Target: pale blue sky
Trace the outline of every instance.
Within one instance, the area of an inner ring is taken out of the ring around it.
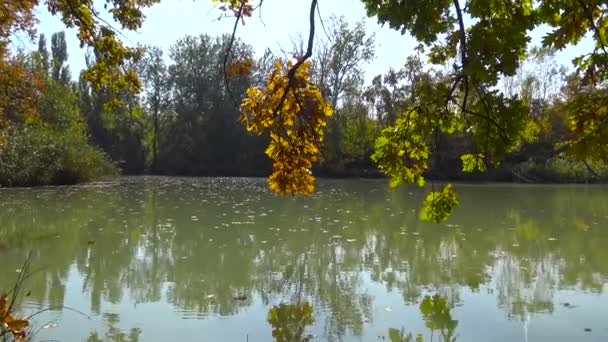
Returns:
[[[214,36],[231,32],[233,24],[232,18],[216,20],[221,13],[210,0],[164,0],[145,11],[146,19],[142,28],[137,32],[123,32],[129,39],[126,43],[133,44],[137,43],[160,46],[166,51],[178,39],[188,34],[193,35],[204,33]],[[257,53],[261,54],[268,46],[274,51],[279,51],[279,45],[287,49],[291,47],[290,38],[300,33],[306,37],[308,30],[308,14],[310,2],[306,0],[264,0],[262,11],[262,23],[257,14],[247,20],[245,26],[239,25],[237,36],[253,46]],[[407,56],[414,54],[415,41],[408,35],[402,36],[399,32],[378,25],[375,18],[367,18],[363,4],[360,0],[318,0],[322,17],[327,20],[331,14],[344,15],[351,23],[364,18],[369,32],[376,32],[376,59],[366,67],[366,84],[376,75],[385,73],[390,67],[399,68],[404,64]],[[66,30],[70,66],[75,78],[84,65],[84,50],[80,49],[74,30]],[[48,37],[54,32],[66,29],[58,18],[52,16],[41,6],[36,12],[40,21],[38,27],[39,33],[44,32]],[[585,39],[576,47],[572,47],[561,52],[557,56],[560,63],[570,66],[570,61],[579,54],[590,51],[592,47],[591,39]],[[533,44],[539,44],[544,31],[536,30],[533,34]],[[317,35],[323,35],[322,28],[318,25]],[[25,48],[35,48],[34,44]]]

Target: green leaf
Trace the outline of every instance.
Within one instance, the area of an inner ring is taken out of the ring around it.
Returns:
[[[446,184],[441,192],[430,192],[425,199],[423,205],[420,215],[421,220],[438,223],[447,219],[451,214],[453,210],[459,203],[456,194],[452,188],[451,184]]]
[[[469,173],[473,172],[476,170],[483,172],[487,170],[484,161],[484,154],[479,153],[475,155],[471,154],[466,154],[461,156],[462,164],[462,171]]]

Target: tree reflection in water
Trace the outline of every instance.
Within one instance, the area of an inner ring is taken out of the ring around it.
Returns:
[[[451,310],[447,298],[437,294],[432,296],[426,295],[419,306],[419,310],[427,328],[431,331],[430,336],[430,342],[434,341],[434,332],[438,330],[439,334],[437,342],[456,342],[457,337],[454,332],[459,322],[451,318]],[[406,334],[404,329],[399,330],[394,328],[389,328],[388,335],[390,342],[424,342],[423,334],[419,334],[415,337],[411,332]]]
[[[141,329],[137,328],[132,328],[128,333],[124,332],[119,328],[117,326],[120,320],[118,314],[112,313],[103,313],[103,319],[107,327],[107,331],[102,339],[98,332],[91,332],[90,336],[88,337],[87,342],[100,342],[104,341],[127,342],[139,342],[142,333]]]
[[[313,307],[308,303],[296,303],[292,304],[280,304],[269,309],[267,320],[272,327],[272,335],[277,342],[306,342],[311,340],[311,335],[305,336],[305,328],[314,323],[313,312]]]
[[[608,197],[602,188],[546,187],[535,188],[463,186],[458,190],[462,206],[445,225],[422,224],[413,210],[423,194],[411,189],[390,191],[383,182],[329,182],[320,184],[318,193],[309,198],[277,198],[267,192],[264,181],[241,179],[123,178],[114,184],[36,189],[21,191],[2,190],[0,198],[0,259],[22,261],[32,249],[32,263],[39,271],[31,278],[28,305],[33,308],[64,305],[66,293],[84,298],[80,309],[98,317],[103,315],[104,303],[168,303],[178,315],[204,319],[212,315],[228,317],[244,314],[248,307],[261,306],[264,313],[276,303],[299,303],[285,298],[306,298],[317,317],[308,327],[331,341],[365,334],[366,327],[376,324],[373,307],[378,292],[371,294],[370,287],[398,295],[409,308],[424,302],[426,293],[441,293],[449,303],[468,304],[460,299],[465,291],[487,296],[509,318],[526,322],[533,316],[555,314],[556,292],[566,288],[582,294],[601,293],[608,280],[608,233],[599,228],[608,224]],[[426,325],[447,341],[453,341],[456,322],[446,316],[434,315],[432,309]],[[0,272],[0,288],[11,288],[15,266],[2,262]],[[391,329],[389,336],[408,337]],[[431,309],[441,303],[431,297]],[[248,301],[234,300],[241,295]]]

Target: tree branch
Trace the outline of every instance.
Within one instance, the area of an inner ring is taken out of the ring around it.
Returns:
[[[586,167],[591,174],[592,174],[595,179],[599,178],[599,175],[597,173],[590,165],[585,158],[584,160],[583,158],[583,162]]]
[[[235,38],[237,28],[242,16],[242,12],[246,1],[242,1],[236,16],[232,32],[227,49],[224,58],[223,63],[224,81],[226,90],[234,106],[238,108],[239,106],[230,87],[228,74],[227,67],[229,57],[231,53]]]
[[[311,2],[309,18],[310,24],[308,41],[306,53],[301,57],[297,61],[288,72],[288,84],[282,95],[281,99],[275,109],[273,113],[277,113],[282,107],[286,99],[289,92],[293,87],[296,73],[298,69],[306,60],[312,56],[315,31],[315,9],[316,9],[318,0],[312,0]]]
[[[492,124],[500,132],[502,136],[506,143],[510,142],[510,139],[503,127],[496,121],[492,118],[486,115],[481,114],[470,110],[466,110],[465,112],[474,116],[480,117],[481,118]]]
[[[453,1],[455,7],[459,25],[461,58],[463,76],[464,80],[464,92],[463,101],[461,105],[461,110],[464,112],[466,108],[468,97],[469,88],[468,87],[468,82],[469,80],[466,74],[466,69],[468,64],[467,51],[466,32],[461,8],[458,0],[453,0]]]
[[[588,17],[589,23],[592,28],[593,29],[596,36],[601,47],[601,48],[605,55],[608,55],[608,53],[599,30],[594,21],[592,12],[589,9],[583,0],[578,0],[579,3]]]

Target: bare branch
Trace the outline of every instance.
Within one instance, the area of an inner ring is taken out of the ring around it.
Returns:
[[[258,15],[259,17],[260,22],[264,25],[262,26],[266,26],[266,25],[262,18],[262,5],[264,0],[260,0],[259,4],[254,8],[254,10],[259,9]]]
[[[230,87],[227,66],[229,57],[231,53],[235,38],[236,32],[238,25],[239,21],[241,20],[243,8],[244,8],[245,2],[243,1],[240,6],[238,12],[236,12],[235,20],[232,32],[226,52],[224,58],[223,63],[224,81],[226,90],[234,106],[238,108],[239,106]]]
[[[327,31],[320,11],[320,7],[317,3],[317,14],[322,27],[326,37],[327,37],[328,41],[330,41],[331,43],[332,40]]]

